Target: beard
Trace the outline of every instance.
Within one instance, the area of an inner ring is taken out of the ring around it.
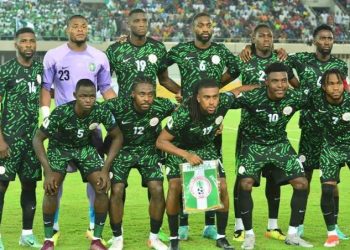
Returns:
[[[213,34],[212,33],[208,33],[208,38],[204,38],[202,35],[198,34],[196,34],[196,39],[201,42],[204,43],[209,42],[211,39]]]

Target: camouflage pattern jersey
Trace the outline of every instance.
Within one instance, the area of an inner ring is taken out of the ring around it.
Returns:
[[[12,59],[0,67],[0,96],[2,97],[1,108],[1,129],[7,143],[10,144],[18,138],[27,139],[31,140],[38,126],[39,108],[39,94],[41,86],[43,69],[42,63],[34,60],[30,67],[25,67],[18,63],[17,59]]]
[[[106,53],[110,63],[111,72],[115,72],[119,86],[119,91],[118,96],[123,97],[131,96],[131,88],[135,78],[137,77],[144,76],[150,78],[155,85],[156,83],[157,75],[167,69],[167,66],[165,62],[167,53],[164,44],[151,38],[147,37],[146,43],[141,46],[134,45],[129,41],[123,43],[117,42],[109,46]]]

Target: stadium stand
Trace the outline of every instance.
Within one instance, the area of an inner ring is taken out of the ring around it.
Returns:
[[[262,1],[244,0],[222,0],[218,1],[200,0],[104,0],[104,3],[82,3],[78,0],[60,0],[56,1],[42,0],[17,0],[13,1],[5,0],[0,0],[0,40],[12,39],[16,28],[27,26],[34,27],[41,40],[65,40],[64,28],[66,17],[78,13],[88,17],[90,25],[90,41],[96,42],[113,40],[118,36],[127,32],[125,19],[132,8],[142,8],[148,12],[150,20],[150,35],[156,39],[166,41],[177,42],[191,39],[190,21],[193,14],[202,11],[211,12],[215,22],[215,37],[216,41],[233,42],[246,42],[250,40],[250,35],[257,23],[266,22],[274,29],[276,42],[295,42],[308,43],[312,37],[312,30],[321,23],[326,23],[334,27],[336,43],[345,43],[350,37],[348,28],[350,19],[345,1],[339,1],[343,11],[334,11],[329,8],[317,9],[309,8],[299,0]]]

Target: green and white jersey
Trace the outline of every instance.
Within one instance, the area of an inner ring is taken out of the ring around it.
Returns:
[[[128,41],[124,43],[117,42],[109,46],[106,53],[110,63],[111,72],[115,72],[119,86],[119,91],[118,96],[123,98],[130,96],[133,83],[135,78],[142,76],[150,78],[155,85],[157,80],[157,75],[167,69],[166,60],[166,54],[167,52],[164,44],[151,38],[147,37],[146,43],[141,46],[134,45]]]
[[[344,61],[337,58],[333,56],[327,61],[323,62],[317,59],[315,53],[301,52],[300,53],[290,54],[288,59],[291,63],[291,65],[296,71],[299,77],[300,86],[304,89],[308,89],[312,91],[321,87],[321,79],[324,72],[330,69],[336,68],[340,70],[342,75],[346,77],[348,73],[348,69],[347,65]],[[315,117],[313,112],[308,109],[303,109],[300,117],[299,124],[301,128],[320,130],[321,128],[317,122],[317,117]]]
[[[338,105],[330,104],[326,99],[325,94],[323,90],[319,90],[312,98],[315,107],[314,111],[317,115],[319,123],[322,128],[324,141],[329,144],[334,145],[339,145],[341,144],[346,145],[350,145],[350,96],[348,92],[344,92],[343,97],[344,97],[343,102]]]
[[[91,138],[93,131],[97,128],[99,124],[103,124],[107,131],[110,131],[117,126],[115,119],[111,112],[101,104],[97,103],[93,106],[92,110],[89,115],[83,118],[78,117],[74,109],[76,101],[73,101],[59,106],[55,108],[47,119],[45,119],[40,129],[49,137],[49,147],[76,148],[80,148],[91,144]]]
[[[190,116],[189,108],[186,103],[180,106],[172,115],[170,119],[169,119],[165,128],[167,131],[175,137],[174,144],[181,148],[186,149],[190,149],[194,150],[205,147],[209,144],[213,144],[216,132],[223,120],[227,112],[230,108],[233,101],[233,97],[231,93],[221,93],[220,95],[219,104],[215,113],[213,114],[203,116],[200,121],[193,121]]]
[[[12,59],[0,67],[0,96],[2,97],[1,108],[1,129],[7,143],[11,143],[18,138],[23,138],[27,136],[32,137],[38,126],[39,108],[39,96],[42,80],[43,64],[35,60],[30,67],[26,67],[18,63],[17,59]]]
[[[309,104],[309,96],[308,91],[303,92],[294,90],[288,90],[285,97],[281,100],[277,101],[273,101],[269,99],[265,87],[242,93],[233,100],[232,108],[242,108],[247,112],[247,116],[242,123],[242,136],[249,142],[258,144],[267,145],[275,144],[280,142],[287,141],[287,137],[286,128],[287,124],[292,117],[294,113]]]
[[[119,126],[123,134],[124,141],[123,142],[123,147],[128,146],[132,147],[143,146],[143,147],[150,146],[155,146],[155,142],[161,130],[161,124],[162,120],[171,114],[175,110],[175,105],[170,100],[163,98],[155,98],[153,103],[148,111],[144,113],[138,113],[134,107],[133,100],[130,96],[129,98],[115,98],[105,101],[104,104],[112,113],[116,119]]]
[[[168,66],[177,63],[181,77],[181,89],[184,100],[191,96],[192,97],[194,84],[199,80],[206,78],[210,78],[215,79],[219,84],[221,81],[221,77],[227,68],[233,78],[237,78],[239,74],[236,63],[238,59],[222,44],[212,42],[210,47],[206,49],[201,49],[195,46],[194,42],[180,43],[169,50],[167,57],[167,62]]]

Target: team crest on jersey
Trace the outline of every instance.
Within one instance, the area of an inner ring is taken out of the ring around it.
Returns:
[[[91,62],[92,63],[89,63],[88,67],[91,72],[94,72],[96,70],[96,66],[95,63]]]
[[[89,125],[89,130],[95,130],[99,125],[99,123],[93,123]]]
[[[36,80],[38,84],[41,84],[42,82],[42,78],[40,74],[37,74]]]
[[[158,59],[156,55],[155,54],[151,54],[148,56],[148,60],[153,64],[156,63]]]
[[[290,115],[292,113],[293,109],[291,106],[286,106],[283,110],[283,114],[286,115]]]
[[[244,174],[245,172],[246,171],[244,166],[240,166],[238,170],[239,175],[240,174]]]
[[[303,163],[306,161],[306,156],[304,155],[300,155],[299,158],[300,162]]]
[[[342,115],[342,119],[345,121],[350,121],[350,113],[348,112],[347,112]]]
[[[219,56],[217,55],[213,55],[211,59],[212,63],[217,65],[218,64],[219,64],[221,60]]]
[[[159,121],[160,120],[156,117],[155,117],[151,119],[150,122],[150,126],[154,127],[154,126],[158,125]]]
[[[5,173],[6,170],[4,166],[0,166],[0,175],[6,174]]]
[[[191,179],[189,186],[190,186],[189,189],[192,195],[198,199],[200,199],[207,198],[210,194],[212,190],[212,187],[210,182],[206,177],[202,176],[197,176]]]
[[[223,120],[223,116],[218,116],[215,121],[216,126],[217,125],[221,124]]]

